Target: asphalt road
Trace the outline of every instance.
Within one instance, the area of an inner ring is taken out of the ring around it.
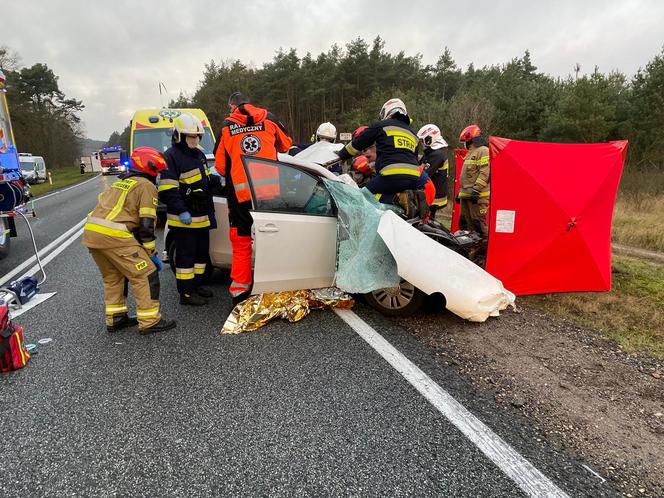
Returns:
[[[3,437],[0,441],[0,496],[122,495],[149,496],[259,495],[264,496],[322,495],[415,496],[523,496],[524,492],[333,312],[315,312],[297,324],[276,322],[260,330],[235,337],[217,334],[231,308],[223,275],[214,283],[215,300],[204,309],[179,307],[174,278],[167,270],[161,274],[163,315],[178,319],[177,330],[144,338],[132,329],[109,335],[104,329],[101,279],[91,259],[77,240],[46,266],[49,278],[42,291],[59,293],[15,320],[25,327],[27,343],[50,337],[52,342],[41,345],[26,369],[0,376],[0,416]],[[411,335],[370,309],[358,304],[356,313],[570,496],[615,496],[615,491],[570,456],[549,446],[526,420],[517,418],[478,392]],[[43,241],[52,240],[79,221],[93,207],[102,179],[44,200]]]
[[[113,176],[94,178],[84,184],[39,198],[34,201],[34,206],[37,217],[28,219],[33,230],[38,249],[43,248],[68,229],[85,218],[87,214],[95,205],[97,196],[102,186],[107,184],[117,178]],[[0,261],[0,275],[4,275],[13,268],[34,254],[34,250],[25,221],[18,216],[16,220],[18,236],[11,239],[11,246],[9,255],[4,259]]]

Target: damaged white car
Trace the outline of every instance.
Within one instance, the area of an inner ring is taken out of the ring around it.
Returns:
[[[313,145],[295,158],[281,153],[276,161],[245,156],[243,162],[252,194],[254,281],[251,294],[331,287],[337,284],[335,277],[338,266],[339,244],[339,209],[325,181],[344,183],[344,177],[338,177],[320,165],[329,160],[331,151],[341,144],[320,144],[320,148]],[[397,276],[396,281],[401,283],[392,287],[378,289],[364,294],[368,304],[384,314],[395,316],[407,316],[418,310],[423,302],[425,293],[417,287],[424,287],[428,293],[437,292],[429,282],[411,283]],[[223,195],[213,197],[218,228],[210,233],[210,259],[214,267],[227,269],[231,266],[232,252],[229,234],[227,199]],[[462,255],[474,241],[465,235],[456,237],[438,224],[417,229],[426,235],[425,239],[437,241],[433,244],[462,260],[468,261],[442,246],[447,246]],[[260,178],[266,167],[274,168],[279,179],[279,194],[268,199],[257,198],[253,185],[256,178]],[[175,245],[167,234],[166,243],[169,260],[173,266]],[[395,261],[398,266],[403,258],[396,247]],[[478,267],[475,267],[491,279],[496,280]]]

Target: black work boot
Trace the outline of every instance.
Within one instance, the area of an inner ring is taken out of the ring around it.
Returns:
[[[161,318],[159,322],[152,326],[144,329],[139,329],[139,333],[142,335],[145,335],[153,333],[166,331],[172,329],[176,327],[176,320],[168,320]]]
[[[238,304],[244,301],[250,297],[251,293],[248,291],[242,293],[237,296],[233,296],[232,299],[232,304],[233,308]]]
[[[138,325],[138,321],[136,317],[131,317],[126,314],[119,316],[115,316],[113,325],[107,325],[106,327],[108,332],[111,333],[119,331],[119,330]]]
[[[203,306],[208,304],[208,300],[195,294],[190,294],[184,293],[180,295],[180,304],[182,305],[199,306]]]
[[[196,289],[196,293],[200,296],[205,298],[209,298],[213,297],[213,292],[209,289],[207,287],[201,286]]]

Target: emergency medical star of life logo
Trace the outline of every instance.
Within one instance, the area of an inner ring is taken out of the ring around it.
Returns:
[[[240,143],[240,147],[243,153],[247,155],[253,155],[259,152],[261,149],[262,144],[259,138],[255,135],[249,134],[242,138]]]

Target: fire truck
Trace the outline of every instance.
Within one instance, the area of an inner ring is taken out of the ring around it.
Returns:
[[[109,147],[104,147],[95,153],[95,157],[100,160],[102,175],[107,176],[105,175],[119,174],[127,170],[129,166],[129,161],[127,153],[119,146],[113,146]]]
[[[28,211],[25,206],[29,199],[29,192],[27,184],[21,174],[19,158],[14,139],[6,96],[7,83],[4,74],[0,70],[0,260],[8,255],[10,246],[10,237],[17,237],[15,218],[18,212]]]

